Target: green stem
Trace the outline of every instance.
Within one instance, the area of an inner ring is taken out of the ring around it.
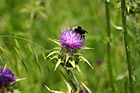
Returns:
[[[126,23],[126,9],[125,0],[121,0],[121,5],[122,17],[122,21],[124,33],[124,36],[125,48],[127,59],[129,74],[130,88],[131,93],[133,93],[134,89],[133,91],[133,76],[134,78],[133,73],[133,68],[131,58],[130,49],[128,39],[128,35]]]
[[[58,68],[58,69],[60,72],[63,78],[69,83],[72,88],[74,92],[75,93],[77,90],[78,92],[78,90],[80,87],[80,85],[78,81],[74,76],[72,72],[70,70],[66,70],[68,69],[66,68],[62,65],[59,67]]]
[[[111,55],[110,50],[111,50],[110,46],[111,47],[110,45],[111,41],[111,36],[110,23],[110,15],[109,4],[109,0],[105,0],[106,16],[107,22],[107,35],[109,40],[107,44],[107,55],[108,61],[107,59],[108,63],[108,67],[110,78],[110,82],[112,89],[113,92],[115,92],[115,88],[114,84],[113,77],[112,64],[110,59]]]
[[[70,79],[70,80],[74,82],[75,86],[80,87],[80,85],[76,78],[77,77],[74,77],[73,73],[69,70],[66,69],[68,68],[62,67],[66,70],[65,71]]]
[[[124,93],[128,93],[128,86],[127,88],[128,84],[128,79],[126,77],[124,84]]]
[[[140,46],[139,35],[136,25],[136,19],[135,14],[132,14],[133,21],[133,25],[136,38],[137,49],[139,54],[140,57]]]

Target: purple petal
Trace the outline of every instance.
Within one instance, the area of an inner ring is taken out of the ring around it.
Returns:
[[[83,93],[82,87],[81,89],[80,87],[79,93]]]
[[[86,90],[84,93],[88,93]]]

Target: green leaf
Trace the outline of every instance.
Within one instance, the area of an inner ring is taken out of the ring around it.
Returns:
[[[58,42],[58,41],[50,39],[51,38],[47,38],[50,40],[60,46],[62,45]]]
[[[1,56],[0,54],[0,60],[2,63],[3,65],[4,62],[2,57]]]
[[[69,58],[70,57],[68,53],[66,53],[66,57],[65,64],[66,64]]]
[[[59,51],[53,51],[46,57],[44,58],[47,58],[52,55],[55,54],[59,54],[61,52]]]
[[[23,61],[23,57],[21,52],[15,47],[16,48],[14,48],[16,52],[21,58]]]
[[[13,69],[13,67],[12,61],[8,56],[8,51],[2,47],[0,45],[0,48],[3,53],[8,59],[8,60],[10,63]]]
[[[36,62],[38,65],[40,72],[41,70],[40,63],[38,59],[38,56],[35,49],[33,52],[34,56],[34,58]]]
[[[117,29],[118,30],[123,30],[123,28],[112,23],[113,27]]]
[[[82,82],[81,83],[88,92],[88,93],[92,93],[90,89]]]
[[[86,50],[90,49],[94,49],[95,48],[83,47],[81,48]]]
[[[73,53],[73,55],[82,56],[82,54],[78,53]]]
[[[48,71],[49,72],[50,72],[47,60],[45,58],[45,54],[43,50],[41,48],[41,51],[42,55],[47,67]]]
[[[45,85],[44,85],[48,90],[49,91],[55,93],[65,93],[61,91],[56,91],[52,90],[48,87]]]
[[[120,2],[113,8],[120,9],[121,7],[121,2]]]
[[[30,44],[28,42],[27,45],[31,53],[32,53],[32,49]]]
[[[62,66],[61,66],[58,68],[60,72],[62,77],[69,83],[72,88],[72,90],[75,90],[76,91],[78,86],[77,85],[76,83],[71,77],[72,74],[68,72],[70,71],[66,69],[68,68],[66,68]]]
[[[6,69],[7,65],[7,63],[4,67],[4,71]]]
[[[2,46],[0,46],[1,51],[3,52],[4,50]]]
[[[27,73],[29,73],[29,72],[25,63],[22,55],[20,51],[15,47],[14,50],[15,48],[16,53],[23,65]]]
[[[16,79],[16,83],[17,82],[27,79],[25,78],[19,78],[21,79]]]
[[[81,73],[79,74],[82,74],[81,69],[80,70],[79,65],[76,65],[77,70]]]
[[[14,89],[12,93],[21,93],[19,90],[15,89]],[[12,92],[7,92],[10,93]]]
[[[16,47],[19,49],[20,47],[18,42],[15,38]]]
[[[86,62],[92,69],[94,69],[88,60],[82,56],[79,56],[79,58]]]
[[[62,47],[56,47],[50,50],[47,51],[59,50],[60,52],[61,48]]]
[[[54,71],[57,69],[60,64],[60,63],[64,62],[60,60],[62,59],[58,59],[58,61],[55,67]]]
[[[7,50],[3,47],[0,46],[1,49],[4,54],[8,57],[8,55],[9,55]]]
[[[54,56],[52,57],[51,57],[49,61],[52,61],[54,59],[58,59],[58,56]]]
[[[116,81],[122,80],[126,77],[128,76],[128,72],[127,72],[123,74],[118,76],[116,79]]]
[[[68,92],[66,93],[71,93],[72,89],[72,88],[68,82],[62,77],[68,89]]]
[[[74,69],[75,67],[75,61],[73,60],[71,61],[70,59],[69,62],[72,66]]]
[[[28,43],[27,45],[33,57],[39,68],[39,69],[41,73],[41,69],[40,65],[36,51],[36,50],[33,51],[30,44]]]
[[[45,61],[45,54],[43,50],[41,48],[41,53]]]

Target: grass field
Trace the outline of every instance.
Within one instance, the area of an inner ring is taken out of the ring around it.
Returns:
[[[85,63],[80,62],[79,64],[83,74],[81,75],[77,70],[74,72],[78,79],[86,84],[93,93],[115,93],[111,91],[111,87],[109,74],[108,67],[108,55],[107,44],[109,39],[107,33],[107,20],[106,15],[105,4],[104,0],[21,0],[0,0],[0,47],[2,47],[0,51],[0,67],[4,67],[7,63],[7,68],[12,70],[15,74],[17,78],[27,78],[24,80],[16,83],[14,87],[23,93],[49,93],[49,92],[44,85],[47,85],[50,89],[64,91],[67,93],[67,88],[58,70],[54,71],[55,67],[53,63],[48,60],[45,61],[40,51],[43,50],[46,57],[49,53],[48,50],[52,49],[58,45],[52,42],[47,38],[55,39],[59,40],[58,34],[61,34],[61,29],[65,29],[68,27],[72,28],[73,27],[80,26],[88,31],[84,45],[95,49],[91,50],[81,50],[80,53],[82,53],[86,59],[88,59],[94,68],[93,70]],[[115,8],[116,5],[122,1],[120,0],[110,0],[111,2],[109,3],[110,15],[111,38],[110,47],[110,57],[109,57],[111,64],[113,76],[113,80],[116,93],[126,93],[130,93],[130,87],[129,80],[128,67],[125,49],[124,33],[122,29],[122,14],[120,9]],[[138,50],[139,42],[137,45],[137,40],[135,34],[133,23],[133,19],[131,15],[126,16],[127,21],[128,35],[128,40],[130,47],[131,56],[131,60],[133,64],[134,82],[134,93],[140,93],[140,56]],[[36,62],[36,59],[30,51],[29,44],[32,50],[37,54],[41,69],[41,73]],[[140,23],[140,16],[136,14],[136,25],[139,35]],[[26,71],[22,61],[26,64],[29,74]],[[21,60],[16,50],[17,48],[19,53],[23,57]],[[19,44],[19,48],[15,42],[15,38]],[[1,50],[4,49],[5,53]],[[47,64],[49,68],[48,71]]]

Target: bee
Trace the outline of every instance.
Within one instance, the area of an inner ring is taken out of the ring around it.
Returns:
[[[85,38],[85,33],[88,33],[86,30],[82,29],[83,28],[79,26],[75,28],[74,31],[79,34],[80,34],[83,39]]]

